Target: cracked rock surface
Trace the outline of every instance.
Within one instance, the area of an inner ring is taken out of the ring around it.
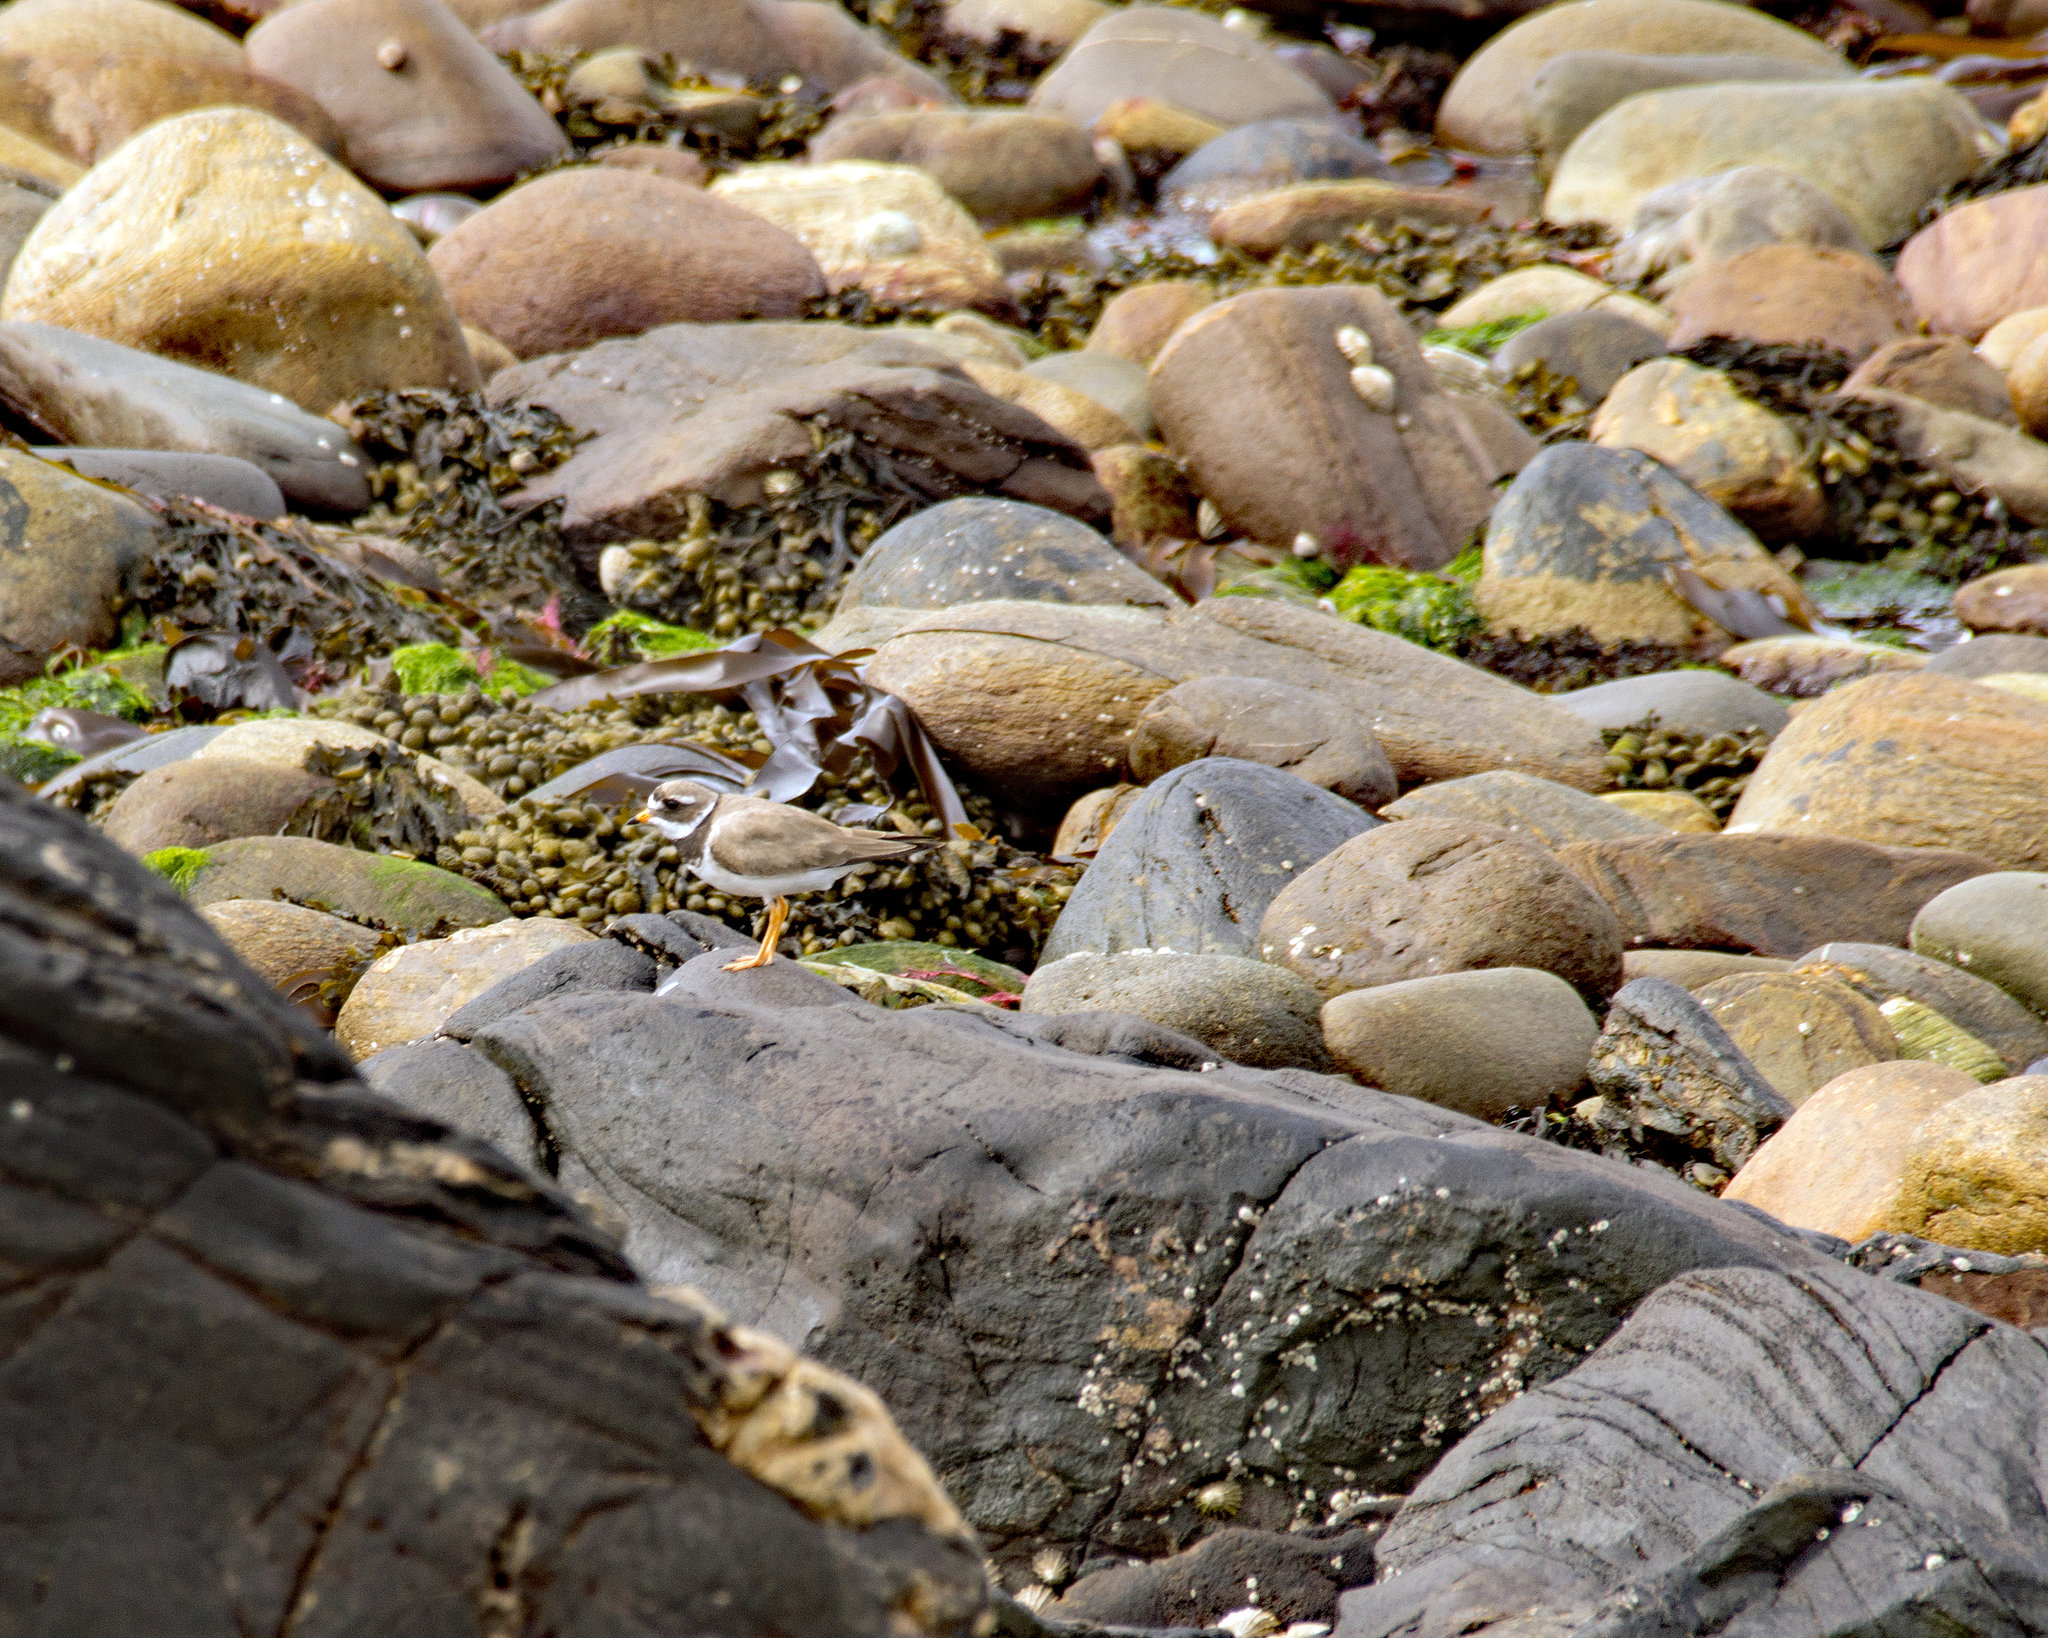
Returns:
[[[331,1042],[251,972],[159,880],[67,815],[0,781],[0,1474],[0,1632],[27,1634],[556,1634],[967,1635],[985,1608],[984,1574],[951,1505],[870,1392],[694,1300],[662,1301],[634,1282],[614,1243],[542,1177],[369,1093]]]

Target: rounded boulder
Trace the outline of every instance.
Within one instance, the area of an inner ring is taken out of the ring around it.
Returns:
[[[1147,783],[1180,766],[1205,757],[1225,757],[1277,767],[1371,810],[1393,799],[1397,787],[1393,772],[1377,740],[1334,702],[1312,691],[1262,679],[1211,676],[1181,683],[1152,700],[1139,715],[1128,753],[1132,774]]]

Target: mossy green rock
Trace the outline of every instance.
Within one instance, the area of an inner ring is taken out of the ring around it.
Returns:
[[[178,870],[155,866],[179,884],[194,907],[235,899],[281,900],[334,914],[363,925],[390,930],[410,939],[442,937],[458,929],[488,925],[508,918],[512,912],[492,893],[436,866],[298,837],[263,836],[240,838],[203,850],[203,862],[194,867],[181,857]]]
[[[923,941],[890,941],[852,946],[830,952],[829,958],[834,964],[858,966],[892,975],[930,978],[979,998],[996,993],[1022,994],[1027,975],[1022,971],[983,956]]]

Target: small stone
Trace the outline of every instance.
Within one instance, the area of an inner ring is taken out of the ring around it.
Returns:
[[[1706,738],[1726,733],[1743,734],[1757,730],[1773,736],[1791,720],[1784,704],[1761,690],[1715,670],[1687,669],[1627,677],[1550,697],[1598,729],[1626,730],[1654,716],[1659,726],[1667,731]],[[1624,792],[1615,795],[1667,795],[1676,793]]]
[[[2017,673],[2048,674],[2048,638],[2025,634],[1993,634],[1953,645],[1932,656],[1924,670],[1929,674],[1972,680]]]
[[[17,449],[0,449],[0,686],[13,685],[40,674],[50,657],[66,649],[97,650],[112,647],[116,634],[115,611],[125,573],[155,550],[157,538],[153,517],[134,500]]]
[[[1659,335],[1669,335],[1671,318],[1652,303],[1625,294],[1587,274],[1551,263],[1514,270],[1489,281],[1445,309],[1439,321],[1442,327],[1453,330],[1500,320],[1538,315],[1549,317],[1592,311],[1618,314],[1635,320]]]
[[[1155,697],[1137,717],[1127,757],[1134,777],[1147,783],[1178,767],[1205,757],[1228,757],[1279,768],[1371,810],[1391,800],[1397,790],[1394,775],[1378,742],[1335,704],[1318,694],[1284,684],[1250,678],[1216,677],[1186,681]]]
[[[1155,429],[1146,370],[1138,363],[1099,352],[1081,350],[1050,355],[1027,364],[1022,373],[1089,398],[1135,434],[1134,443],[1154,436]]]
[[[1762,1141],[1793,1113],[1791,1106],[1767,1082],[1694,997],[1668,980],[1642,977],[1618,991],[1591,1059],[1589,1077],[1603,1104],[1597,1124],[1613,1133],[1657,1132],[1707,1156],[1727,1172],[1738,1172]]]
[[[244,517],[266,520],[281,517],[287,510],[285,498],[273,479],[255,464],[235,456],[143,450],[39,446],[32,450],[41,459],[62,463],[84,477],[118,485],[156,498],[181,497],[198,500]]]
[[[533,916],[462,930],[441,938],[402,947],[380,958],[360,977],[335,1023],[336,1040],[359,1062],[377,1052],[425,1038],[463,1006],[509,976],[568,944],[595,940],[595,935],[574,923]]]
[[[1912,924],[1911,945],[1916,953],[1944,961],[1993,984],[2043,1018],[2048,1018],[2048,873],[2009,871],[1983,875],[1957,886],[1929,901]]]
[[[1106,353],[1148,366],[1180,325],[1217,299],[1214,287],[1200,280],[1163,280],[1136,284],[1114,294],[1104,306],[1085,344],[1085,350]]]
[[[1827,193],[1803,177],[1775,165],[1755,164],[1665,185],[1644,196],[1623,243],[1616,248],[1608,270],[1612,277],[1650,282],[1660,298],[1668,299],[1703,267],[1765,245],[1792,244],[1831,248],[1868,257],[1870,250],[1849,218]]]
[[[1090,451],[1136,443],[1140,435],[1134,426],[1104,406],[1097,398],[1047,378],[996,365],[971,362],[962,365],[964,373],[988,394],[1025,412]]]
[[[1880,1008],[1848,985],[1824,976],[1796,972],[1781,974],[1737,974],[1715,980],[1691,992],[1780,1096],[1796,1109],[1821,1086],[1851,1070],[1902,1056],[1894,1029]]]
[[[1597,306],[1584,311],[1545,318],[1508,339],[1494,352],[1493,372],[1505,381],[1527,366],[1540,363],[1555,378],[1575,381],[1579,397],[1588,404],[1603,404],[1617,385],[1642,361],[1659,358],[1666,350],[1663,335],[1625,314]]]
[[[1327,1002],[1322,1009],[1323,1036],[1335,1061],[1362,1083],[1396,1095],[1421,1099],[1485,1120],[1497,1120],[1513,1109],[1542,1109],[1571,1095],[1585,1080],[1587,1062],[1601,1031],[1597,1020],[1571,986],[1549,972],[1509,967],[1410,979],[1347,992]]]
[[[1886,1227],[1949,1245],[2010,1255],[2048,1251],[2048,1075],[2023,1075],[1961,1093],[1928,1112],[1908,1142],[1897,1204]]]
[[[1854,1244],[1892,1226],[1913,1134],[1926,1117],[1977,1087],[1971,1076],[1942,1065],[1900,1060],[1853,1069],[1815,1090],[1739,1170],[1722,1197],[1751,1205],[1794,1227],[1835,1235]]]
[[[1886,644],[1849,641],[1829,637],[1797,636],[1759,639],[1733,645],[1718,655],[1717,663],[1735,672],[1741,681],[1761,691],[1798,698],[1819,696],[1839,683],[1869,676],[1919,671],[1927,665],[1927,654]]]
[[[1161,449],[1141,444],[1109,445],[1090,454],[1095,475],[1111,498],[1111,538],[1120,550],[1142,563],[1156,545],[1173,554],[1199,535],[1196,500],[1179,463]]]
[[[1119,821],[1143,792],[1144,787],[1131,784],[1118,784],[1090,792],[1075,801],[1059,825],[1051,851],[1054,858],[1092,858],[1105,843]]]
[[[1866,256],[1846,251],[1795,244],[1774,244],[1752,249],[1700,268],[1671,301],[1674,323],[1669,346],[1680,351],[1716,335],[1766,344],[1801,344],[1831,347],[1858,362],[1890,342],[1911,338],[1918,322],[1902,290]]]
[[[1603,1000],[1620,982],[1623,938],[1612,912],[1539,845],[1500,828],[1463,820],[1416,818],[1372,830],[1345,843],[1299,874],[1272,901],[1259,925],[1259,954],[1308,978],[1326,998],[1378,984],[1479,968],[1530,967],[1557,974],[1588,999]]]
[[[1217,244],[1264,260],[1287,250],[1310,250],[1321,244],[1342,242],[1368,230],[1403,225],[1425,228],[1468,228],[1492,220],[1497,213],[1493,202],[1453,187],[1427,187],[1374,178],[1301,183],[1240,198],[1216,211],[1207,224],[1209,237]]]
[[[1964,625],[1977,632],[2009,632],[2048,637],[2048,565],[2030,564],[1993,572],[1958,586],[1954,601],[1954,613]]]
[[[1864,360],[1842,385],[1846,394],[1871,389],[1898,392],[1934,405],[2011,426],[2021,424],[2005,377],[1958,336],[1917,337],[1884,345]]]
[[[913,165],[931,174],[943,189],[983,223],[1004,224],[1071,215],[1086,207],[1103,184],[1103,171],[1087,132],[1063,117],[1012,110],[923,109],[911,111],[836,118],[810,142],[806,157],[812,164],[851,160]]]
[[[1326,1073],[1332,1066],[1317,1019],[1322,1001],[1313,988],[1291,973],[1249,958],[1218,953],[1184,954],[1169,950],[1130,950],[1108,955],[1080,952],[1036,968],[1025,988],[1021,1012],[1051,1014],[1103,1011],[1132,1014],[1201,1041],[1230,1061],[1260,1068],[1303,1068]]]
[[[1372,177],[1391,180],[1394,172],[1377,150],[1325,118],[1267,120],[1239,126],[1217,137],[1183,159],[1159,181],[1158,196],[1163,203],[1192,212],[1214,208],[1233,199],[1307,181]]]
[[[1714,950],[1631,949],[1624,956],[1624,974],[1628,982],[1645,976],[1667,979],[1682,988],[1695,993],[1717,980],[1735,974],[1788,972],[1794,964],[1786,960]]]

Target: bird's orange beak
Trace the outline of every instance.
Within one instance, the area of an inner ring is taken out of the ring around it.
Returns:
[[[652,818],[651,810],[643,808],[628,821],[634,823],[643,823],[650,822]]]

